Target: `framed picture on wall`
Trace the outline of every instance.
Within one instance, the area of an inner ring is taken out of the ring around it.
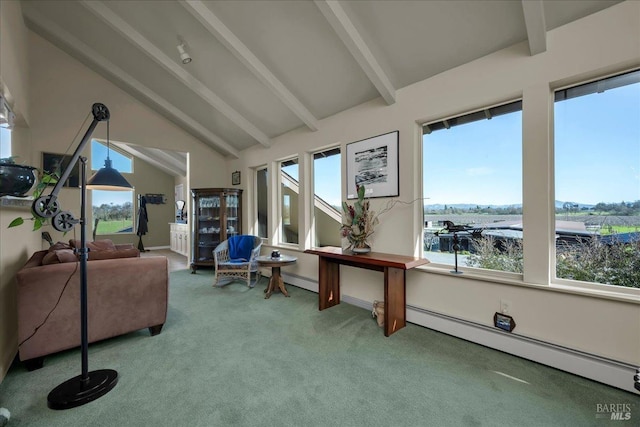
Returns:
[[[371,198],[382,197],[392,197],[399,196],[399,160],[398,156],[399,138],[399,130],[347,144],[346,149],[346,187],[347,199],[357,199],[357,186],[365,185],[365,197]]]
[[[72,158],[72,156],[68,155],[43,152],[42,163],[42,167],[43,173],[54,174],[60,177],[64,173]],[[64,187],[80,187],[80,164],[77,162],[67,180],[64,184]],[[55,185],[58,180],[52,180],[48,185]]]
[[[240,185],[241,181],[241,176],[240,171],[236,171],[232,173],[232,185]]]

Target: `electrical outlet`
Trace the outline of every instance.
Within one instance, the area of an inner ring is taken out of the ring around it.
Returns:
[[[500,312],[503,314],[509,314],[511,309],[511,303],[510,301],[501,299],[500,302]]]

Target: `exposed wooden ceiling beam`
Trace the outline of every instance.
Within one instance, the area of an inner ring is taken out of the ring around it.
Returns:
[[[34,10],[29,9],[25,15],[27,22],[32,30],[37,29],[55,38],[82,57],[101,73],[110,75],[120,82],[129,90],[145,98],[153,104],[158,111],[164,112],[166,116],[171,117],[187,131],[197,137],[217,151],[235,158],[239,158],[239,151],[233,147],[222,138],[214,134],[177,108],[170,102],[159,95],[116,65],[100,55],[93,49],[80,40],[71,35],[59,25],[53,23],[47,18]]]
[[[180,3],[214,36],[237,58],[264,84],[301,120],[313,131],[317,130],[317,119],[291,92],[242,42],[201,0],[180,0]]]
[[[531,56],[547,51],[546,34],[546,25],[544,13],[544,7],[543,0],[521,0],[528,38]]]
[[[81,4],[140,49],[157,63],[171,73],[186,86],[239,127],[250,135],[265,147],[270,147],[270,138],[223,100],[203,83],[179,65],[125,21],[101,2],[81,0]]]
[[[396,101],[395,89],[390,80],[363,39],[339,2],[334,0],[314,0],[315,3],[357,62],[384,99],[388,105],[394,104]]]

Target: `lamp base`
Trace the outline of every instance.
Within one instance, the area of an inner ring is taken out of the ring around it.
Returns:
[[[114,388],[118,380],[118,373],[114,370],[106,369],[89,372],[87,380],[83,383],[81,374],[60,384],[50,392],[47,398],[47,404],[50,409],[61,410],[77,407],[88,403],[101,397]]]

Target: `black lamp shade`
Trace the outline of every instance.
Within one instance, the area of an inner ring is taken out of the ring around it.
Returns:
[[[98,171],[87,182],[87,188],[97,190],[126,191],[131,191],[133,187],[117,170],[112,167],[112,162],[108,157],[105,161],[105,166]]]

